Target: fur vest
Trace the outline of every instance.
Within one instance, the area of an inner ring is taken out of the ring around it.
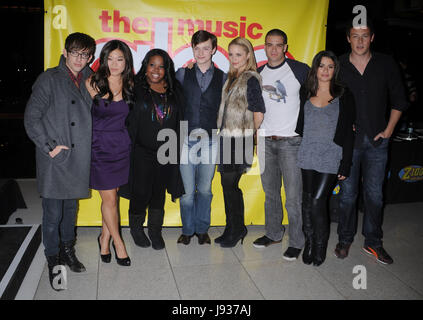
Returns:
[[[231,89],[228,93],[226,89],[229,84],[228,79],[224,84],[222,92],[222,97],[217,122],[217,126],[220,130],[220,134],[223,136],[232,137],[236,137],[249,136],[254,134],[254,123],[253,112],[248,110],[247,91],[247,82],[253,76],[257,78],[261,85],[261,77],[256,71],[246,71],[241,74],[235,82]]]

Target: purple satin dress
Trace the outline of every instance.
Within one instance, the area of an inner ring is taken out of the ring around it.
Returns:
[[[125,125],[125,120],[129,112],[129,108],[124,100],[114,101],[107,105],[108,101],[102,98],[96,106],[93,102],[92,111],[92,126],[93,130],[92,139],[91,167],[90,178],[90,188],[98,190],[110,190],[122,186],[128,182],[130,158],[131,141]]]

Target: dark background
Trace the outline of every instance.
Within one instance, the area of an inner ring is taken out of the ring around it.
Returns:
[[[44,51],[44,9],[42,0],[2,0],[0,6],[0,25],[2,36],[2,43],[0,54],[2,65],[2,70],[0,74],[0,178],[31,178],[35,177],[34,145],[26,136],[23,125],[23,114],[26,102],[31,92],[31,87],[37,76],[43,71]],[[378,0],[368,1],[330,0],[327,27],[327,37],[326,48],[333,51],[338,55],[349,51],[349,45],[346,40],[345,31],[345,23],[353,17],[352,9],[356,4],[364,5],[375,26],[375,40],[373,44],[374,50],[392,55],[396,60],[405,62],[408,67],[408,73],[414,77],[419,95],[421,98],[423,64],[419,58],[422,54],[417,47],[423,43],[423,0]],[[420,97],[405,115],[399,128],[412,121],[416,126],[423,121],[421,99]]]

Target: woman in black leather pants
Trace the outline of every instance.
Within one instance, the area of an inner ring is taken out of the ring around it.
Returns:
[[[337,179],[344,180],[349,174],[352,161],[352,155],[354,140],[353,124],[355,119],[355,108],[354,99],[349,89],[338,83],[337,78],[339,67],[338,58],[331,51],[322,51],[315,56],[306,82],[300,90],[300,112],[297,125],[296,132],[303,137],[298,154],[298,166],[302,169],[303,191],[302,209],[303,229],[306,239],[303,254],[303,263],[317,266],[321,265],[326,257],[326,251],[329,235],[329,217],[327,209],[328,199]]]

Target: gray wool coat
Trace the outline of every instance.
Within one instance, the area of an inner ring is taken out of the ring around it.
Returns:
[[[91,144],[92,130],[91,111],[92,99],[85,86],[85,81],[92,72],[88,65],[81,71],[83,76],[79,90],[72,81],[68,73],[64,56],[62,55],[58,66],[47,70],[39,76],[33,86],[31,96],[27,104],[24,116],[24,123],[26,131],[29,137],[36,145],[36,162],[38,191],[42,197],[53,199],[74,199],[85,198],[89,196],[89,185],[91,154]],[[63,150],[52,159],[48,153],[58,145],[66,145],[70,150]]]

